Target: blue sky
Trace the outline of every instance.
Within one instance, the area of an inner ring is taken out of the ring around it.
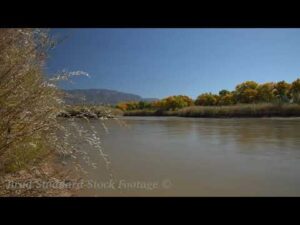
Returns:
[[[100,88],[111,89],[140,95],[144,97],[155,97],[160,98],[172,95],[183,94],[195,98],[200,94],[206,92],[216,93],[222,89],[233,90],[237,84],[247,80],[253,80],[259,82],[277,81],[284,80],[290,82],[300,77],[300,29],[137,29],[52,29],[51,34],[57,37],[68,37],[50,52],[50,57],[46,68],[48,73],[55,73],[65,69],[72,71],[81,70],[91,74],[90,78],[85,77],[73,79],[73,84],[66,83],[61,86],[68,89],[87,88]]]

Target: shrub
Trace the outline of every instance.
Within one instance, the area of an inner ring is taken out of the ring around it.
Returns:
[[[53,44],[48,35],[47,31],[36,29],[0,29],[0,126],[0,157],[2,164],[2,170],[14,155],[20,155],[20,151],[27,152],[31,152],[31,158],[39,155],[40,152],[50,151],[55,143],[55,129],[57,128],[56,117],[57,113],[61,110],[61,101],[59,97],[59,92],[54,85],[48,82],[45,78],[43,72],[44,63],[49,49]],[[23,165],[22,162],[14,162],[18,165]],[[21,160],[20,156],[15,158]]]

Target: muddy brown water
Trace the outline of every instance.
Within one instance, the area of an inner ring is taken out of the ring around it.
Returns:
[[[236,119],[215,119],[164,117],[122,117],[117,120],[110,119],[105,121],[91,120],[89,123],[81,119],[75,119],[76,123],[88,129],[91,124],[100,137],[102,151],[107,154],[111,163],[107,166],[97,150],[81,138],[75,139],[76,147],[87,153],[92,161],[96,163],[95,169],[82,161],[82,165],[88,172],[84,177],[85,185],[78,195],[83,196],[300,196],[300,118],[258,118]],[[71,123],[66,120],[65,124]],[[112,180],[109,173],[112,173]]]

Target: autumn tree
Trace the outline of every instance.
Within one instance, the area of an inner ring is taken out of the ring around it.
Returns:
[[[263,102],[272,102],[274,101],[276,96],[275,95],[275,83],[271,82],[267,83],[261,84],[259,84],[257,88],[257,97],[258,101]]]
[[[291,97],[290,95],[291,91],[290,93],[291,88],[291,84],[288,83],[284,81],[280,81],[275,84],[275,88],[274,93],[277,99],[281,102],[288,102]]]
[[[164,110],[173,110],[180,109],[184,107],[191,106],[193,105],[193,101],[190,97],[182,95],[177,95],[175,96],[170,96],[162,100],[162,105]]]
[[[219,96],[218,106],[219,105],[232,105],[236,103],[234,94],[230,92],[227,93]]]
[[[200,95],[199,95],[196,100],[195,103],[196,105],[205,106],[210,106],[217,105],[219,98],[219,96],[211,93],[205,93]]]
[[[117,104],[116,107],[117,108],[123,111],[126,111],[128,108],[127,103],[123,102],[121,102]]]
[[[193,101],[190,97],[182,95],[177,95],[175,96],[170,96],[166,98],[151,103],[149,108],[153,108],[153,109],[165,111],[168,110],[175,110],[190,106],[194,105]]]
[[[166,107],[166,100],[165,99],[161,100],[155,101],[151,103],[151,108],[156,109],[162,109]]]
[[[230,91],[224,89],[220,91],[219,92],[219,96],[224,96],[231,93],[230,92]]]
[[[294,82],[292,82],[290,90],[291,96],[294,103],[300,103],[300,79],[295,80]]]
[[[134,110],[139,109],[139,102],[138,102],[132,101],[134,102],[128,102],[127,104],[128,110]]]
[[[152,105],[148,102],[143,101],[139,101],[138,104],[138,108],[141,109],[149,109],[151,106]]]
[[[238,102],[243,103],[255,103],[257,100],[258,90],[257,92],[258,83],[257,83],[253,81],[246,81],[236,86],[235,93],[236,97]]]

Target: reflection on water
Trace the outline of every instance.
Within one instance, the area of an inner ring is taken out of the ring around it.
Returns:
[[[108,120],[104,123],[110,132],[106,132],[100,121],[91,122],[102,136],[102,144],[104,151],[109,155],[112,165],[115,183],[119,188],[87,188],[80,193],[81,195],[112,196],[256,196],[264,195],[271,196],[300,195],[300,118],[220,119],[180,118],[170,117],[124,117],[120,121]],[[77,145],[89,153],[100,165],[96,168],[86,168],[89,172],[85,179],[102,183],[109,180],[103,160],[83,142],[78,141]],[[83,127],[86,122],[82,120],[77,120]],[[149,185],[154,185],[151,189]]]

